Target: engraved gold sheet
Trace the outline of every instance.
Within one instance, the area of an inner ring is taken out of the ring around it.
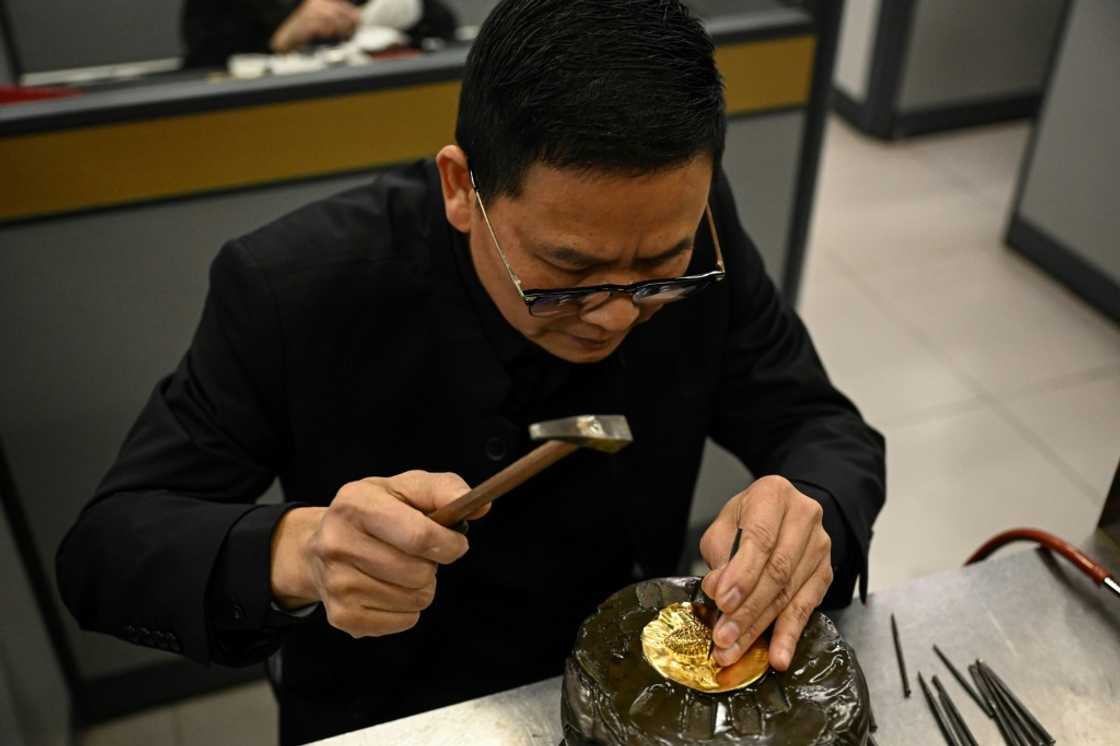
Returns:
[[[720,667],[708,653],[711,641],[711,629],[697,617],[689,601],[672,604],[662,609],[658,615],[643,628],[641,637],[643,653],[647,662],[664,677],[699,691],[712,693],[729,691],[745,687],[761,678],[768,669],[768,641],[761,638],[752,645],[739,661],[729,667]]]

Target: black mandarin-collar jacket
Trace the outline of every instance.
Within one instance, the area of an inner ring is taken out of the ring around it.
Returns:
[[[210,292],[192,344],[175,373],[159,383],[100,487],[59,549],[57,567],[63,598],[84,627],[182,653],[198,661],[243,664],[259,661],[283,645],[279,693],[285,742],[319,737],[558,674],[580,621],[607,595],[638,577],[673,574],[680,554],[705,437],[711,437],[738,456],[755,475],[783,474],[825,506],[825,524],[834,539],[836,579],[826,604],[844,605],[865,567],[871,526],[884,498],[884,441],[830,383],[796,314],[782,302],[739,222],[727,181],[719,178],[710,199],[724,251],[728,279],[683,302],[667,305],[600,364],[571,365],[544,353],[505,324],[474,275],[465,239],[446,223],[437,171],[430,160],[382,174],[367,186],[312,204],[225,246],[212,265]],[[616,456],[580,451],[496,503],[490,516],[471,525],[471,551],[458,563],[441,569],[436,599],[414,630],[383,638],[355,640],[329,626],[320,611],[298,624],[270,608],[268,573],[270,533],[284,511],[299,503],[326,505],[346,481],[409,470],[454,471],[476,484],[528,450],[528,423],[581,413],[625,413],[636,441]],[[704,271],[714,263],[710,235],[701,227],[690,271]],[[253,505],[277,475],[289,504]]]

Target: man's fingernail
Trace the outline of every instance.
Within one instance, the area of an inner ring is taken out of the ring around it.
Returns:
[[[729,648],[734,645],[738,644],[738,640],[740,636],[740,631],[738,626],[734,621],[725,619],[718,624],[714,634],[715,642],[722,648]]]
[[[741,645],[737,642],[730,647],[717,650],[715,657],[717,662],[722,666],[730,665],[738,660],[741,655]]]
[[[741,600],[741,593],[737,587],[733,586],[724,592],[720,599],[718,604],[723,612],[730,613],[734,611],[738,606]]]

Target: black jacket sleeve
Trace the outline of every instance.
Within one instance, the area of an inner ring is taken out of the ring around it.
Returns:
[[[192,345],[175,372],[159,383],[127,436],[118,457],[58,549],[55,565],[62,597],[83,628],[112,634],[129,641],[180,652],[197,661],[240,664],[262,659],[279,645],[278,632],[264,628],[269,599],[269,551],[272,530],[288,506],[258,506],[253,503],[267,489],[290,447],[286,428],[283,349],[275,304],[263,277],[238,242],[225,246],[211,267],[210,290]],[[239,538],[227,548],[227,538],[236,525]],[[221,588],[209,587],[216,570]]]
[[[834,607],[848,605],[859,576],[861,597],[866,595],[866,565],[873,523],[885,500],[885,443],[881,435],[864,422],[855,406],[831,384],[800,318],[783,300],[764,269],[760,256],[741,227],[727,180],[720,177],[713,191],[713,210],[721,224],[721,238],[731,247],[745,245],[746,250],[727,250],[726,268],[731,297],[731,315],[712,431],[713,438],[739,458],[756,477],[774,473],[788,478],[803,492],[822,503],[825,527],[833,537],[834,582],[823,605]]]

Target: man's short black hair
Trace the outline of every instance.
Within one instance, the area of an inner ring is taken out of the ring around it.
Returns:
[[[502,0],[486,19],[469,55],[460,100],[456,137],[468,157],[481,193],[489,197],[518,195],[526,170],[536,161],[560,168],[642,174],[684,164],[698,156],[709,155],[716,164],[722,154],[726,124],[722,84],[714,59],[714,45],[698,19],[678,0]]]

